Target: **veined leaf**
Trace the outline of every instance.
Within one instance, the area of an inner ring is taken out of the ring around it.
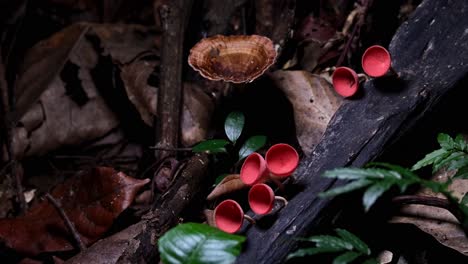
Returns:
[[[244,144],[239,151],[239,160],[241,160],[248,156],[262,147],[266,144],[266,136],[260,135],[256,135],[258,136],[253,136],[248,139],[247,140]]]
[[[240,136],[242,132],[244,126],[245,120],[243,113],[239,112],[231,112],[227,117],[224,124],[225,132],[228,138],[231,142],[235,143]]]
[[[342,179],[360,179],[367,178],[372,179],[393,178],[397,179],[402,177],[399,174],[388,170],[377,168],[339,168],[335,169],[326,171],[323,175],[324,177]]]
[[[200,152],[217,153],[221,153],[226,152],[225,146],[230,143],[229,142],[229,141],[222,139],[214,139],[210,140],[207,140],[200,143],[194,146],[192,149],[193,152]]]
[[[359,238],[355,235],[346,230],[342,229],[335,229],[336,233],[343,239],[353,245],[354,249],[355,249],[361,253],[366,255],[370,255],[371,252],[369,248],[366,243],[365,243]]]
[[[366,179],[363,179],[359,180],[353,181],[343,186],[337,187],[335,188],[319,194],[320,197],[328,197],[335,196],[341,194],[350,192],[355,190],[360,189],[369,185],[373,182],[371,181]]]
[[[291,253],[287,256],[287,260],[298,257],[301,257],[314,255],[322,253],[329,253],[338,252],[342,251],[342,249],[330,248],[323,247],[319,248],[308,248],[300,249],[292,253]]]
[[[240,253],[242,244],[245,240],[245,237],[230,234],[223,232],[216,228],[204,224],[194,223],[181,224],[170,230],[159,239],[158,246],[162,261],[166,264],[195,264],[204,263],[209,264],[211,263],[216,264],[220,263],[225,264],[229,264],[234,262],[236,258]]]
[[[438,142],[443,149],[449,150],[454,149],[456,145],[453,139],[447,134],[443,133],[439,133],[437,137]]]
[[[340,255],[334,259],[333,264],[347,264],[353,261],[363,254],[360,253],[351,251],[350,252],[342,253],[344,254]]]
[[[370,209],[370,208],[380,196],[392,186],[395,182],[393,181],[382,181],[376,183],[367,189],[363,196],[363,204],[366,212]]]
[[[411,170],[414,171],[426,166],[431,165],[438,159],[442,159],[450,155],[450,152],[445,149],[438,149],[428,154],[421,160],[414,164]]]
[[[352,250],[354,246],[350,243],[340,238],[332,236],[326,235],[320,235],[318,236],[314,236],[304,239],[304,240],[308,241],[315,242],[317,247],[320,248],[327,248],[341,250]]]

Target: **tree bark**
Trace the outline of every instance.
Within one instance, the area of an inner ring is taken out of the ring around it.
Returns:
[[[365,83],[363,89],[365,94],[358,100],[351,100],[339,109],[330,123],[321,141],[310,156],[303,159],[296,173],[296,185],[302,186],[303,190],[291,198],[287,206],[281,210],[275,223],[269,229],[261,229],[255,226],[248,228],[246,248],[236,263],[281,263],[285,258],[297,245],[297,238],[305,236],[317,226],[320,217],[331,201],[317,197],[318,193],[342,185],[343,182],[321,177],[324,171],[337,167],[350,166],[359,167],[379,156],[383,151],[415,125],[441,98],[467,76],[468,68],[468,2],[464,0],[424,0],[409,20],[402,25],[394,36],[389,49],[393,59],[392,66],[399,73],[400,77],[374,79]]]

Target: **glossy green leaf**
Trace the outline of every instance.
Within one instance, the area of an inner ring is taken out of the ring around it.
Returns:
[[[351,252],[346,252],[339,256],[335,258],[332,264],[346,264],[350,263],[363,254],[356,252],[349,251]]]
[[[355,235],[346,230],[342,229],[336,229],[337,234],[343,239],[353,245],[354,249],[355,249],[361,253],[367,255],[369,255],[371,252],[369,248],[366,243],[365,243],[359,238]]]
[[[200,143],[194,146],[192,149],[193,152],[198,152],[217,153],[221,153],[226,152],[225,146],[230,143],[229,142],[229,141],[221,139],[214,139],[212,140],[207,140]]]
[[[236,258],[240,253],[242,244],[245,240],[245,237],[230,234],[223,232],[216,228],[204,224],[194,223],[188,223],[179,225],[165,233],[158,241],[158,246],[161,258],[164,264],[229,264],[234,262]]]
[[[244,126],[245,120],[243,113],[239,112],[231,112],[227,117],[224,124],[225,132],[228,138],[231,142],[235,143],[240,136],[242,132]]]
[[[371,181],[366,179],[362,179],[360,180],[356,180],[342,186],[334,188],[325,192],[320,193],[319,196],[322,197],[330,197],[345,193],[347,193],[355,190],[360,189],[369,185],[373,182]]]
[[[266,143],[266,136],[260,135],[256,135],[258,136],[253,136],[248,139],[247,140],[244,144],[239,151],[239,160],[241,160],[248,156],[252,153],[258,150],[263,147]]]

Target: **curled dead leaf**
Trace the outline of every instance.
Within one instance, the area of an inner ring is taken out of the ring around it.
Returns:
[[[148,183],[149,179],[140,180],[132,178],[111,168],[99,167],[88,173],[80,173],[55,187],[51,194],[61,205],[64,211],[75,226],[83,242],[88,245],[100,238],[110,227],[117,216],[131,204],[136,194],[144,185]],[[68,229],[56,209],[45,199],[30,208],[26,215],[11,219],[0,219],[0,237],[6,246],[28,255],[36,255],[42,252],[65,251],[73,249],[73,243]]]
[[[333,91],[331,84],[319,75],[315,75],[305,71],[288,71],[278,70],[270,75],[275,83],[284,93],[293,107],[297,138],[302,149],[306,155],[309,155],[324,133],[331,118],[342,103],[342,99]]]
[[[213,200],[223,195],[237,191],[247,187],[241,180],[239,174],[232,174],[225,177],[213,190],[207,197],[207,200]]]

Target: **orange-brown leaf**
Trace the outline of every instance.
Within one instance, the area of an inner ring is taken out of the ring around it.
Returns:
[[[89,172],[76,175],[55,187],[51,194],[61,205],[68,217],[74,224],[84,243],[88,245],[100,238],[109,228],[117,216],[130,205],[139,189],[149,182],[149,179],[140,180],[132,178],[121,172],[116,172],[113,168],[99,167]],[[23,216],[12,219],[0,219],[0,238],[9,247],[28,255],[36,255],[42,252],[73,250],[74,241],[68,229],[57,211],[46,199],[34,206]]]
[[[240,179],[240,178],[239,174],[233,174],[225,177],[213,190],[207,197],[207,200],[213,200],[225,194],[226,194],[240,190],[247,187]]]

